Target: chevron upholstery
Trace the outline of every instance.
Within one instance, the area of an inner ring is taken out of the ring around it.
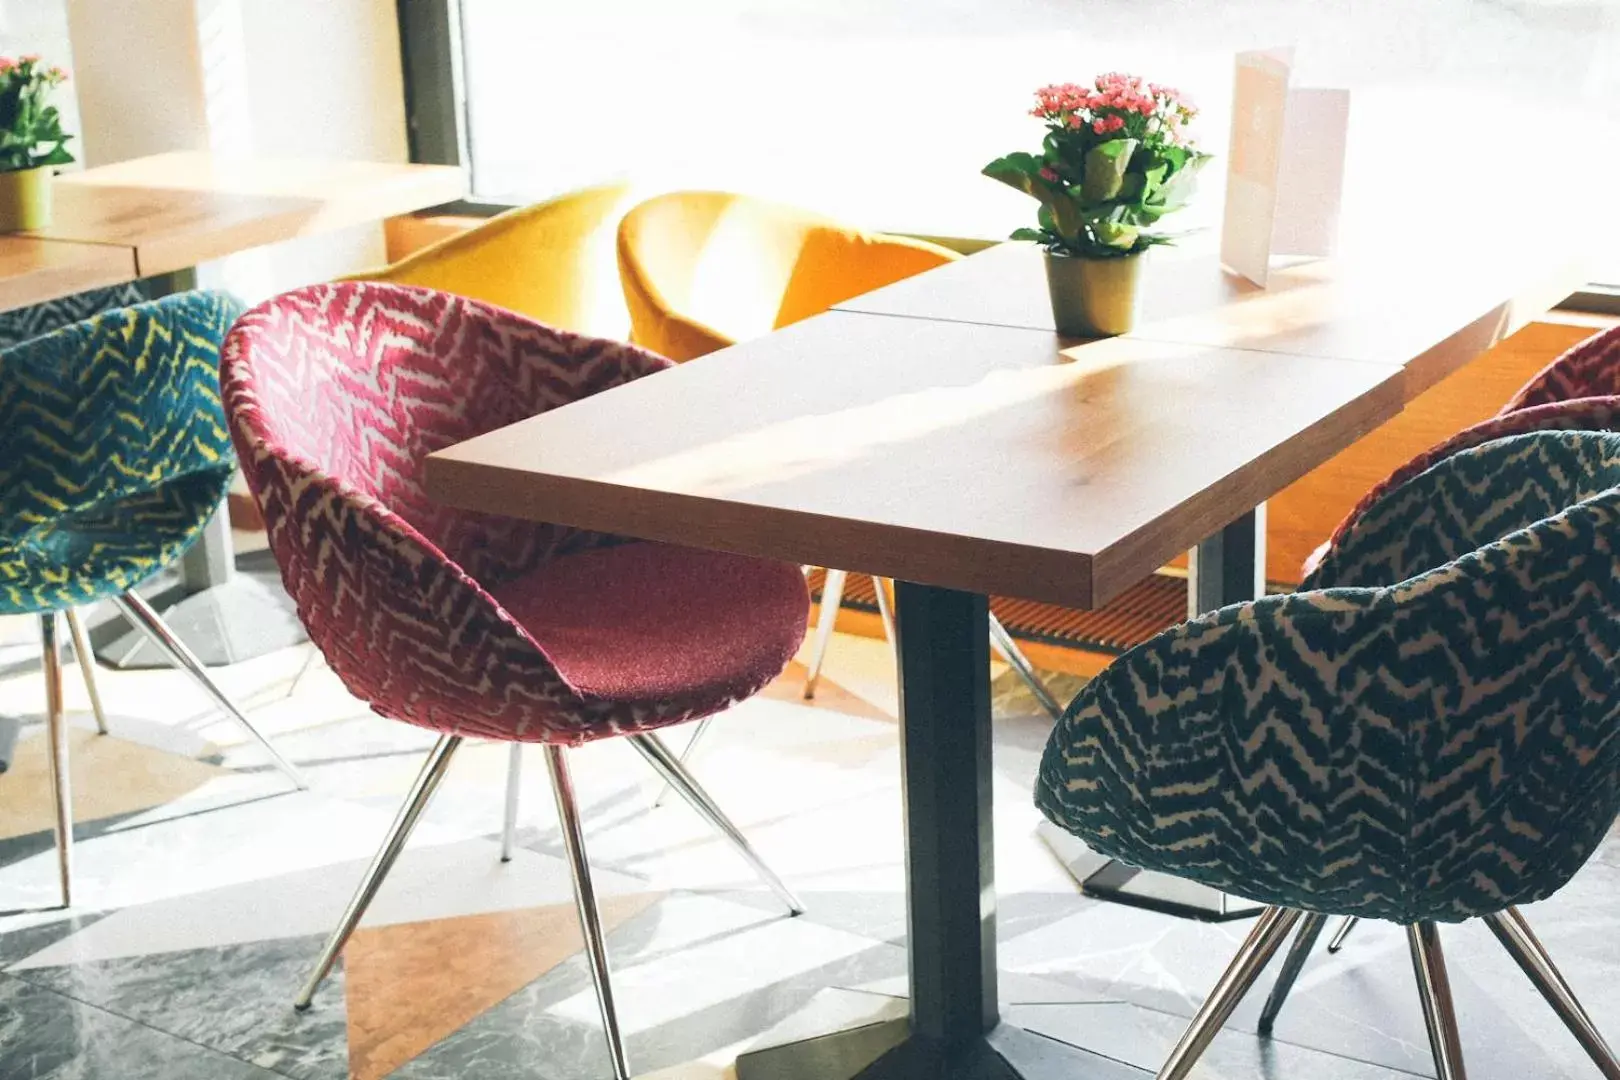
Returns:
[[[1620,395],[1620,326],[1596,334],[1566,351],[1525,384],[1501,411],[1503,415],[1532,407],[1582,398]]]
[[[449,509],[428,499],[422,480],[424,458],[437,449],[664,369],[670,362],[639,348],[555,330],[486,304],[424,289],[357,281],[298,289],[259,306],[240,318],[224,346],[222,380],[232,432],[250,486],[263,511],[273,553],[310,634],[346,685],[382,715],[452,734],[573,745],[604,736],[639,732],[713,713],[758,691],[784,668],[802,639],[809,606],[802,575],[796,567]]]
[[[1286,908],[1415,922],[1461,920],[1548,896],[1587,859],[1620,807],[1620,700],[1613,674],[1619,643],[1620,435],[1577,430],[1514,435],[1453,454],[1386,494],[1362,516],[1316,571],[1317,589],[1227,607],[1165,632],[1121,657],[1077,696],[1049,741],[1037,782],[1036,802],[1049,818],[1104,854]]]
[[[121,594],[173,561],[199,535],[223,497],[236,465],[224,420],[217,379],[219,346],[241,306],[233,297],[215,292],[190,292],[105,312],[0,351],[0,614],[51,612]]]
[[[1620,327],[1599,333],[1566,351],[1525,384],[1495,416],[1462,431],[1412,459],[1366,493],[1325,542],[1317,547],[1304,562],[1302,588],[1313,588],[1312,575],[1329,550],[1342,541],[1359,517],[1388,492],[1453,453],[1499,438],[1537,430],[1620,430]]]
[[[133,282],[110,287],[90,290],[28,306],[0,312],[0,350],[110,310],[138,305],[148,298]]]

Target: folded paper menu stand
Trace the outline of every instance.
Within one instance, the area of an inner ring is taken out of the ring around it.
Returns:
[[[1325,256],[1334,253],[1342,194],[1350,93],[1346,90],[1291,87],[1292,49],[1280,48],[1241,53],[1237,55],[1221,249],[1222,265],[1264,288],[1267,283],[1272,255]]]

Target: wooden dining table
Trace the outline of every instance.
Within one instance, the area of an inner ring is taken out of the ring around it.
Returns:
[[[1407,401],[1579,285],[1579,263],[1534,252],[1485,259],[1464,250],[1435,252],[1408,265],[1350,257],[1286,266],[1264,290],[1225,273],[1213,256],[1195,249],[1151,257],[1137,330],[1105,341],[1062,338],[1052,329],[1039,250],[1009,243],[843,304],[836,310],[438,452],[426,463],[429,494],[452,506],[805,564],[831,566],[896,578],[908,902],[909,1016],[752,1051],[737,1061],[742,1079],[830,1077],[1136,1077],[1139,1071],[1003,1020],[997,994],[987,593],[1096,608],[1182,552],[1195,551],[1192,606],[1201,611],[1261,594],[1265,499],[1398,413]]]

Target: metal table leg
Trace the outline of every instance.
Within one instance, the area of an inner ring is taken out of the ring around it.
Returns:
[[[844,1077],[971,1080],[1014,1080],[1019,1077],[1071,1080],[1140,1080],[1141,1071],[1001,1021],[997,996],[987,601],[983,596],[897,581],[898,636],[907,865],[910,1016],[742,1054],[737,1061],[738,1080],[802,1080]]]
[[[1087,895],[1203,920],[1222,921],[1252,916],[1262,910],[1262,905],[1162,873],[1141,871],[1091,851],[1079,840],[1050,822],[1042,821],[1037,832],[1062,861]],[[1264,503],[1205,540],[1189,555],[1189,617],[1265,595],[1265,507]]]

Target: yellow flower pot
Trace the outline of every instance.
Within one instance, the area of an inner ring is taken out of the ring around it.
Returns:
[[[0,232],[11,232],[45,227],[50,224],[52,212],[51,187],[53,169],[49,165],[0,173]]]
[[[1047,277],[1055,325],[1059,333],[1068,336],[1098,337],[1122,334],[1134,329],[1142,254],[1098,259],[1047,252],[1045,256]]]

